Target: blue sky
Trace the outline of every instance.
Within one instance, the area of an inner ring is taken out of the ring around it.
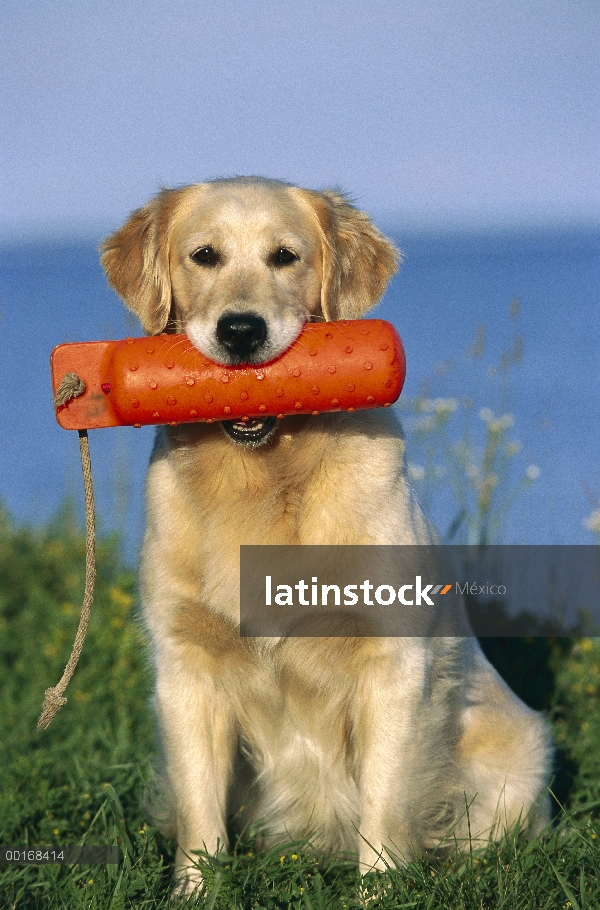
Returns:
[[[314,187],[338,184],[353,194],[360,205],[386,221],[428,227],[597,222],[599,198],[600,5],[594,0],[348,0],[169,2],[4,0],[2,19],[2,176],[1,235],[84,232],[113,227],[163,185],[176,185],[228,174],[263,174]]]

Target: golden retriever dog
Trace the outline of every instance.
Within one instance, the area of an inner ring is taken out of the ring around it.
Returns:
[[[193,852],[227,849],[227,820],[244,806],[243,821],[264,823],[264,844],[307,837],[321,854],[355,856],[363,872],[401,863],[436,848],[447,834],[454,844],[497,837],[519,822],[535,833],[548,821],[547,786],[552,751],[545,721],[514,695],[487,661],[465,623],[465,637],[242,638],[239,633],[240,544],[423,544],[436,540],[406,479],[404,439],[392,408],[356,412],[159,427],[147,479],[147,526],[142,554],[141,583],[144,617],[152,640],[156,675],[155,706],[162,740],[163,830],[177,840],[176,891],[190,894],[201,882]],[[206,357],[226,365],[265,363],[291,346],[307,321],[361,318],[379,299],[398,264],[398,253],[367,217],[337,191],[315,192],[263,178],[234,178],[161,192],[104,242],[102,261],[111,285],[138,316],[146,333],[183,332]]]

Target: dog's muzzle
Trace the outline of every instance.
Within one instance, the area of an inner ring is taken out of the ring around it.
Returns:
[[[260,361],[261,349],[263,349],[267,340],[268,330],[266,321],[260,316],[251,312],[244,313],[231,313],[222,315],[217,322],[216,335],[220,345],[227,351],[232,361],[240,364]],[[234,442],[257,448],[270,437],[276,427],[276,417],[252,418],[245,420],[222,421],[223,429]]]

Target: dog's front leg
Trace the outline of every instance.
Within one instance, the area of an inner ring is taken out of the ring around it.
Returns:
[[[166,769],[173,800],[178,844],[175,866],[176,892],[189,894],[202,883],[201,873],[194,865],[194,851],[204,851],[211,854],[228,847],[226,830],[227,794],[231,780],[236,743],[236,724],[231,705],[208,672],[185,661],[171,658],[168,672],[157,676],[156,705],[162,737]]]
[[[391,654],[381,659],[363,676],[357,693],[359,716],[356,732],[359,755],[360,822],[359,862],[362,873],[375,869],[383,871],[391,865],[402,865],[408,862],[418,848],[418,836],[411,810],[414,803],[417,765],[415,752],[418,726],[423,722],[429,667],[429,658],[417,639],[396,639],[409,644],[399,656]],[[421,756],[421,760],[427,762],[432,756]]]

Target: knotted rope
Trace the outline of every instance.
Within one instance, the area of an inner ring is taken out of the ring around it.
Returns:
[[[77,665],[83,646],[89,623],[93,600],[96,571],[95,558],[95,518],[93,489],[88,437],[87,430],[79,430],[79,441],[84,485],[86,526],[86,566],[85,589],[79,624],[71,654],[61,678],[56,686],[46,689],[43,707],[37,726],[38,731],[47,728],[56,714],[67,702],[64,693]],[[84,382],[74,373],[66,373],[54,397],[54,406],[56,410],[66,405],[69,401],[82,395],[86,387]]]

